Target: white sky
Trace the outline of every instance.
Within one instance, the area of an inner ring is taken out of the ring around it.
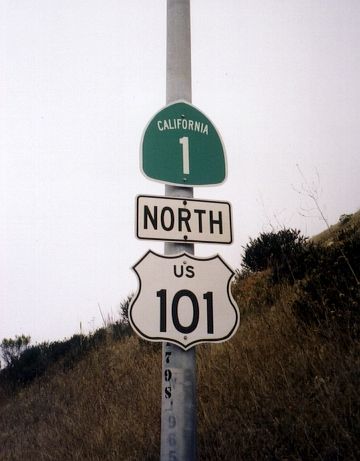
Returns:
[[[62,339],[80,331],[80,321],[85,332],[102,325],[99,306],[104,314],[116,317],[120,301],[137,288],[137,278],[131,268],[149,248],[162,253],[164,244],[135,239],[135,195],[140,194],[164,195],[164,186],[144,178],[139,170],[139,145],[143,129],[150,119],[165,103],[166,0],[139,0],[135,2],[120,0],[1,0],[0,9],[0,339],[25,333],[35,341]],[[220,131],[227,150],[228,178],[225,184],[217,187],[194,188],[195,197],[231,201],[234,218],[234,243],[228,246],[197,244],[195,253],[205,257],[219,252],[233,268],[239,267],[242,246],[261,232],[284,226],[297,228],[307,235],[313,235],[326,227],[318,217],[306,218],[301,214],[314,215],[310,198],[296,192],[305,182],[296,165],[317,192],[319,203],[330,223],[335,223],[341,214],[355,212],[360,206],[360,42],[360,2],[356,0],[192,0],[192,49],[193,103],[211,119]]]

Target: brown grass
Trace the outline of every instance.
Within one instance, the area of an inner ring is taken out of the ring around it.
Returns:
[[[0,419],[1,434],[0,438],[1,460],[119,460],[158,459],[159,445],[157,432],[160,422],[160,356],[147,348],[134,336],[122,343],[110,343],[101,349],[93,352],[68,373],[59,373],[40,380],[29,388],[24,390],[2,407]]]
[[[348,228],[352,226],[360,228],[360,210],[350,215],[348,215],[350,219],[342,223],[341,221],[333,225],[328,226],[328,228],[319,234],[315,236],[311,239],[314,243],[320,243],[324,245],[331,245],[334,239],[340,231]],[[327,226],[329,224],[326,222]]]
[[[200,354],[199,380],[200,410],[200,460],[211,460],[353,460],[360,459],[359,434],[360,414],[358,392],[359,364],[359,345],[345,355],[336,345],[320,339],[318,335],[300,330],[293,317],[278,306],[274,310],[257,317],[248,318],[233,340],[216,348],[202,347]]]
[[[234,288],[236,297],[244,314],[238,333],[228,342],[217,345],[202,345],[197,347],[198,396],[198,459],[205,461],[231,460],[332,461],[339,460],[354,461],[360,459],[360,402],[359,398],[360,354],[359,344],[354,342],[346,349],[333,338],[329,340],[314,329],[304,329],[298,324],[289,307],[295,294],[290,287],[282,287],[269,294],[265,274]],[[115,342],[109,339],[104,346],[93,351],[71,370],[52,372],[16,394],[3,399],[0,405],[0,457],[1,461],[20,460],[33,461],[102,460],[159,460],[160,431],[161,357],[160,348],[131,337],[121,342]],[[269,295],[272,301],[268,304],[264,301]],[[263,308],[255,309],[257,302],[262,304]]]

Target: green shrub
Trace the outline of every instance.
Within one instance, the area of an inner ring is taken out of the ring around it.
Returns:
[[[269,291],[272,284],[286,283],[295,284],[297,297],[293,304],[293,309],[298,319],[304,324],[314,324],[321,328],[322,333],[327,334],[340,332],[343,338],[358,338],[360,333],[360,228],[355,225],[349,225],[338,230],[327,244],[317,244],[308,241],[296,230],[282,230],[276,233],[265,233],[253,240],[246,246],[242,265],[243,269],[242,275],[249,273],[265,272],[269,273]],[[245,298],[243,292],[238,296],[243,302]]]
[[[351,221],[351,219],[353,215],[351,214],[342,214],[339,219],[340,224],[343,225],[344,225]]]
[[[292,229],[284,229],[277,232],[263,233],[256,239],[250,239],[250,241],[244,248],[244,255],[242,263],[243,270],[253,272],[263,271],[269,269],[271,270],[273,283],[278,283],[282,281],[287,281],[292,283],[303,277],[306,271],[307,239],[300,235],[300,231]]]
[[[123,325],[127,325],[130,329],[129,322],[128,313],[129,307],[134,296],[133,292],[132,294],[131,292],[120,304],[120,308],[119,310],[121,318],[121,322]]]
[[[5,363],[5,366],[11,366],[29,346],[31,340],[30,336],[20,335],[22,336],[17,336],[16,335],[14,339],[10,339],[4,338],[0,345],[1,355]]]
[[[331,246],[313,245],[307,257],[307,275],[298,285],[298,297],[293,306],[294,311],[299,319],[306,324],[316,324],[322,328],[327,327],[329,331],[335,327],[337,331],[352,338],[360,337],[360,287],[358,282],[360,275],[360,231],[353,226],[338,233]]]

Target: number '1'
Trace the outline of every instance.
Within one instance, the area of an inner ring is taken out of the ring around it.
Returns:
[[[179,142],[182,146],[183,164],[183,174],[190,174],[189,155],[189,138],[187,137],[183,137],[179,139]]]

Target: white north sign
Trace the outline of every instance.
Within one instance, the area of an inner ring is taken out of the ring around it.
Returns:
[[[223,243],[228,244],[232,242],[231,209],[230,203],[221,201],[216,201],[200,200],[170,197],[152,196],[138,196],[136,202],[136,236],[140,239],[145,239],[169,241],[197,242],[212,243]]]
[[[237,330],[240,317],[238,308],[231,295],[230,288],[230,283],[234,273],[219,255],[207,258],[200,258],[184,253],[173,256],[165,256],[159,255],[149,250],[133,268],[139,278],[139,288],[136,296],[129,307],[129,320],[134,330],[143,338],[152,341],[166,341],[175,343],[186,350],[201,342],[222,342],[228,340]]]

